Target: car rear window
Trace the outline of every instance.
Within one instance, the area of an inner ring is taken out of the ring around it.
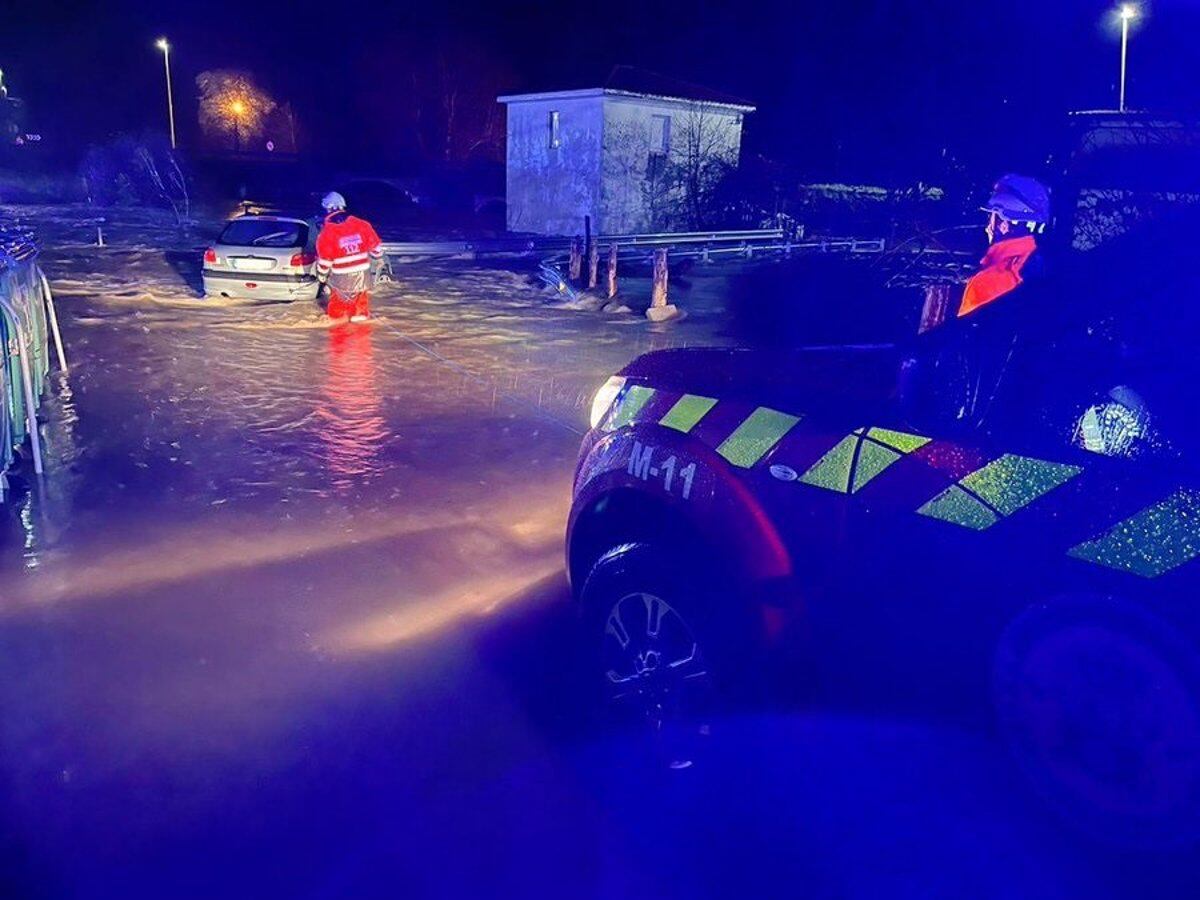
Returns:
[[[235,219],[226,226],[218,241],[222,245],[282,248],[303,247],[307,242],[309,228],[303,223],[273,220],[255,219]]]

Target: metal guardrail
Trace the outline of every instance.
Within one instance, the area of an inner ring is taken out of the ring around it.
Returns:
[[[0,497],[7,486],[5,474],[16,459],[15,450],[29,442],[35,472],[40,475],[44,471],[37,417],[50,369],[50,339],[54,339],[60,367],[65,373],[67,366],[51,290],[45,276],[36,263],[37,249],[31,242],[18,243],[11,242],[0,246]]]
[[[723,255],[738,255],[749,257],[765,252],[779,252],[786,256],[794,252],[814,251],[818,252],[873,253],[882,253],[886,251],[886,242],[882,240],[837,239],[810,241],[793,241],[786,239],[768,240],[764,242],[731,239],[728,243],[684,242],[680,244],[648,245],[645,249],[668,249],[672,259],[699,257],[703,259]],[[651,255],[640,249],[643,245],[631,245],[618,252],[619,260],[648,259]]]
[[[534,256],[542,257],[569,251],[573,242],[580,238],[566,237],[511,236],[475,240],[428,242],[383,242],[384,255],[397,258],[412,257],[417,258],[498,255]],[[782,241],[785,233],[780,229],[761,230],[614,235],[599,234],[593,239],[605,248],[615,243],[620,248],[638,247],[655,248],[705,244],[720,245]]]
[[[751,258],[757,254],[776,253],[786,257],[797,251],[861,253],[883,254],[886,250],[885,240],[829,239],[795,241],[782,229],[615,235],[600,234],[593,238],[591,247],[583,247],[583,237],[510,237],[468,241],[434,242],[383,242],[383,252],[390,262],[399,259],[466,257],[473,259],[488,255],[538,257],[538,279],[553,291],[572,300],[578,300],[585,283],[599,284],[599,253],[603,252],[612,273],[608,296],[615,296],[616,262],[651,262],[654,266],[657,297],[666,298],[667,259],[699,258],[707,262],[715,256],[736,255]],[[583,256],[597,252],[586,263]],[[569,262],[569,273],[564,273],[563,266]]]
[[[606,240],[602,237],[596,241],[597,248],[608,246],[607,265],[613,284],[607,288],[608,297],[614,296],[616,263],[627,262],[649,263],[653,266],[656,289],[665,299],[667,288],[667,260],[698,258],[706,262],[719,255],[738,255],[749,259],[758,254],[774,252],[786,258],[796,251],[804,251],[884,254],[887,250],[884,239],[862,240],[854,238],[795,241],[780,230],[761,230],[757,231],[695,233],[634,236]],[[594,260],[596,269],[585,274],[594,261],[585,264],[577,239],[567,255],[561,253],[542,259],[537,278],[548,288],[573,300],[579,299],[585,283],[592,282],[599,287],[599,259]],[[564,274],[563,263],[569,263],[569,272]]]

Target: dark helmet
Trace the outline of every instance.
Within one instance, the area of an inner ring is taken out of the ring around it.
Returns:
[[[1012,223],[1025,225],[1035,231],[1041,230],[1050,223],[1051,211],[1049,191],[1042,183],[1030,177],[1012,174],[1002,176],[994,187],[991,197],[984,209]]]

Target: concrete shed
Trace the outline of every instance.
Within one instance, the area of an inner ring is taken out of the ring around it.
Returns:
[[[507,106],[507,224],[510,231],[572,236],[582,231],[585,216],[591,216],[594,233],[620,234],[662,230],[677,224],[685,198],[678,173],[736,166],[740,155],[744,115],[755,110],[748,102],[711,90],[627,67],[617,67],[602,87],[502,96],[497,99]]]

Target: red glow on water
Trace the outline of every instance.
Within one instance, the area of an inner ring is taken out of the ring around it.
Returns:
[[[376,471],[378,457],[390,433],[383,412],[383,401],[378,382],[379,377],[373,349],[370,326],[342,325],[331,329],[327,359],[328,366],[323,389],[323,400],[316,413],[324,424],[320,433],[326,452],[326,466],[335,484],[350,485]]]

